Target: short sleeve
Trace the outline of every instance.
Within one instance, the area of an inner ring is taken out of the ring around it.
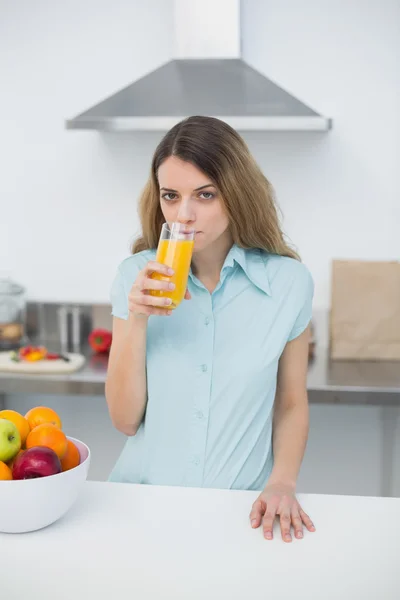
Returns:
[[[112,307],[111,314],[116,317],[127,320],[129,315],[128,306],[128,294],[125,288],[123,276],[121,272],[120,268],[118,268],[116,275],[112,283],[110,297]]]
[[[310,272],[304,267],[298,286],[298,294],[299,302],[297,316],[289,336],[288,341],[292,340],[299,336],[306,329],[310,322],[312,317],[312,307],[314,292],[314,282]]]

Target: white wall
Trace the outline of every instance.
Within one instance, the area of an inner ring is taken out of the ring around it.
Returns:
[[[329,292],[330,262],[331,258],[396,259],[400,258],[400,237],[398,233],[400,222],[398,173],[400,161],[400,5],[398,0],[369,1],[285,0],[262,2],[258,0],[243,0],[243,53],[245,60],[316,110],[334,119],[334,127],[328,136],[305,134],[272,135],[265,139],[254,136],[247,138],[264,170],[273,183],[285,216],[285,228],[314,274],[316,283],[315,308],[329,307]]]
[[[172,53],[172,3],[166,0],[136,1],[110,0],[21,1],[0,0],[0,69],[1,75],[0,198],[1,206],[0,267],[27,286],[31,298],[107,302],[111,280],[118,262],[128,253],[130,239],[137,233],[136,199],[147,176],[151,156],[160,134],[104,134],[64,130],[64,119],[74,115],[166,61]],[[274,184],[285,218],[284,227],[314,274],[316,284],[315,309],[329,307],[329,270],[331,257],[394,259],[400,256],[398,175],[400,128],[400,70],[396,64],[400,55],[400,5],[398,0],[362,1],[281,0],[277,1],[243,0],[243,52],[247,61],[319,111],[334,118],[334,130],[327,135],[301,133],[249,134],[245,136],[267,176]]]
[[[0,0],[0,223],[0,274],[6,272],[27,286],[30,298],[50,300],[93,301],[108,301],[109,286],[117,264],[129,252],[129,240],[137,232],[136,197],[147,176],[151,155],[158,136],[103,136],[95,132],[66,131],[64,127],[65,119],[74,116],[167,61],[171,52],[172,11],[168,0],[127,1],[123,0],[64,0],[60,3],[49,0]]]

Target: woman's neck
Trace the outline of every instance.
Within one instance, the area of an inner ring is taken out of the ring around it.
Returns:
[[[208,285],[211,281],[216,286],[220,278],[220,274],[227,255],[229,252],[233,244],[233,240],[229,231],[227,231],[210,246],[205,249],[194,254],[192,260],[192,268],[194,275],[208,287],[211,287]]]

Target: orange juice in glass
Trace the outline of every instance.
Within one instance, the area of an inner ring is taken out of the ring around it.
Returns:
[[[169,267],[174,270],[174,274],[168,278],[158,273],[154,273],[150,276],[155,279],[173,282],[175,285],[175,289],[171,291],[166,291],[152,290],[150,293],[155,296],[171,298],[172,304],[166,308],[175,309],[181,303],[185,296],[190,268],[194,243],[195,231],[186,225],[176,222],[163,224],[158,246],[156,257],[156,261]]]

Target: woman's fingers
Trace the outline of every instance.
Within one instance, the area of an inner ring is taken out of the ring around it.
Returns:
[[[144,293],[140,296],[135,298],[135,302],[142,305],[156,307],[167,307],[172,304],[172,300],[170,298],[166,297],[152,296],[154,295]]]
[[[129,311],[144,314],[148,316],[153,315],[168,316],[172,312],[169,308],[172,303],[171,299],[166,297],[160,297],[151,295],[149,292],[140,292],[136,291],[129,297]]]
[[[275,518],[279,517],[282,540],[287,543],[292,542],[292,535],[291,528],[293,527],[295,539],[302,539],[304,536],[304,524],[310,532],[316,530],[309,516],[304,512],[294,496],[287,494],[275,494],[268,496],[261,494],[254,503],[250,515],[250,520],[252,528],[257,528],[262,523],[264,537],[268,540],[273,539],[273,531]]]
[[[174,270],[167,266],[154,261],[149,261],[139,275],[131,289],[128,300],[128,308],[131,313],[140,314],[144,315],[148,317],[152,315],[165,316],[169,316],[172,312],[171,308],[172,300],[162,294],[154,294],[151,292],[172,292],[175,288],[175,284],[168,279],[174,274]],[[163,279],[154,278],[150,276],[156,273],[163,275]]]
[[[149,261],[145,267],[143,272],[147,276],[151,275],[153,273],[158,273],[166,276],[170,276],[174,274],[174,272],[172,268],[167,267],[167,266],[157,262],[153,261]]]
[[[173,282],[153,279],[147,277],[142,280],[141,286],[141,291],[152,290],[172,291],[175,289],[175,285]]]
[[[172,309],[168,308],[172,305],[172,300],[161,293],[175,291],[176,286],[174,282],[169,280],[174,273],[174,269],[155,261],[149,261],[139,275],[131,290],[129,297],[129,311],[148,316],[153,315],[164,316],[168,316],[172,314]],[[186,300],[191,300],[191,295],[187,288],[184,296]],[[163,276],[161,279],[151,276],[156,273]],[[161,292],[160,294],[154,294],[151,292]]]
[[[280,512],[280,521],[281,533],[283,541],[288,542],[292,542],[291,529],[291,515],[289,507],[285,506]]]
[[[299,513],[300,517],[302,521],[306,527],[310,532],[314,532],[315,531],[315,527],[312,521],[308,515],[300,508]]]
[[[257,499],[254,503],[249,517],[250,518],[250,522],[252,527],[255,528],[259,527],[261,523],[263,515],[265,511],[265,503],[261,499]]]
[[[278,502],[271,499],[267,504],[265,513],[263,519],[263,529],[264,537],[269,540],[273,540],[273,529],[274,523],[278,508]]]
[[[299,513],[299,511],[297,507],[293,507],[292,509],[292,513],[291,518],[294,531],[295,535],[296,538],[299,539],[303,538],[303,523]]]

